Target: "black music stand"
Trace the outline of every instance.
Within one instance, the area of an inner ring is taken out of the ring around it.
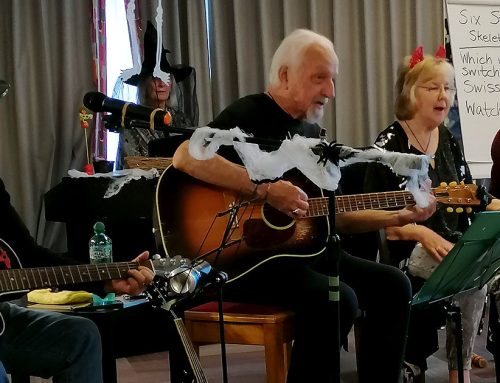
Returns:
[[[418,307],[422,307],[440,301],[447,301],[448,314],[454,324],[457,349],[458,370],[463,371],[461,314],[460,308],[452,304],[452,296],[469,291],[482,288],[495,274],[500,268],[500,211],[495,211],[477,213],[472,224],[453,248],[434,271],[418,293],[414,297],[412,304]],[[463,382],[463,374],[459,374],[459,382]]]

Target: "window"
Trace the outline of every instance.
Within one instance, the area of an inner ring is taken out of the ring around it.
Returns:
[[[125,7],[123,0],[106,0],[106,41],[107,50],[106,55],[107,69],[107,96],[112,97],[116,81],[122,70],[133,67],[129,38]],[[118,142],[118,133],[107,132],[107,160],[114,161],[116,157]],[[129,93],[126,101],[136,102],[136,95]]]

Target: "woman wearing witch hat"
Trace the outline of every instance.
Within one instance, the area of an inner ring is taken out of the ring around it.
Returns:
[[[152,23],[148,21],[146,31],[144,35],[144,52],[141,71],[124,80],[124,83],[137,87],[137,102],[142,105],[169,111],[172,116],[172,126],[183,128],[195,126],[198,122],[198,107],[195,86],[196,81],[194,67],[180,64],[170,65],[166,56],[170,51],[162,47],[159,69],[167,76],[162,79],[153,75],[156,66],[157,32]],[[117,168],[122,168],[123,158],[127,156],[149,156],[152,143],[154,148],[163,147],[163,152],[174,152],[175,148],[168,149],[164,147],[172,146],[172,141],[180,143],[183,139],[168,138],[168,133],[138,128],[132,128],[123,131],[120,135],[117,159]],[[168,155],[155,150],[157,155]],[[160,140],[156,146],[154,140]]]

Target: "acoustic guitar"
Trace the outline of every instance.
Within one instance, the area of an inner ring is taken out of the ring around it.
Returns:
[[[309,209],[305,218],[294,219],[282,213],[261,201],[241,201],[237,193],[198,180],[170,166],[163,173],[158,183],[156,193],[156,228],[157,242],[161,242],[164,252],[170,256],[178,255],[190,259],[204,258],[217,270],[227,272],[230,282],[244,275],[263,263],[277,257],[296,257],[309,258],[320,254],[325,248],[329,230],[328,216],[329,212],[328,197],[324,196],[320,188],[301,175],[287,173],[284,178],[292,182],[306,192],[309,197]],[[340,213],[371,209],[390,209],[415,204],[413,196],[409,191],[392,191],[388,192],[335,196],[335,213]],[[476,196],[477,185],[444,186],[432,189],[437,201],[445,204],[463,206],[478,206],[482,203]],[[228,221],[233,223],[228,228]]]
[[[39,288],[46,288],[115,279],[128,278],[128,270],[137,269],[141,266],[148,267],[159,280],[163,279],[183,262],[177,258],[173,260],[163,258],[145,261],[140,263],[136,262],[126,262],[72,265],[52,266],[33,268],[21,268],[16,255],[11,247],[7,242],[0,238],[0,300],[14,299],[19,295],[24,294],[31,290]]]

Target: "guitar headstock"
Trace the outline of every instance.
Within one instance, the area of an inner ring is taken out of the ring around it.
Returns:
[[[478,208],[484,205],[484,196],[481,192],[481,188],[474,184],[463,184],[465,183],[458,184],[455,182],[451,182],[447,184],[443,182],[437,187],[432,189],[438,203],[448,205],[447,211],[451,213],[454,211],[458,213],[466,212],[471,213],[473,208]]]
[[[158,255],[155,255],[151,261],[150,261],[153,267],[153,271],[156,276],[160,277],[164,277],[170,273],[174,270],[182,266],[188,265],[192,262],[188,259],[184,258],[179,255],[172,257],[167,256],[167,257],[162,258]]]

